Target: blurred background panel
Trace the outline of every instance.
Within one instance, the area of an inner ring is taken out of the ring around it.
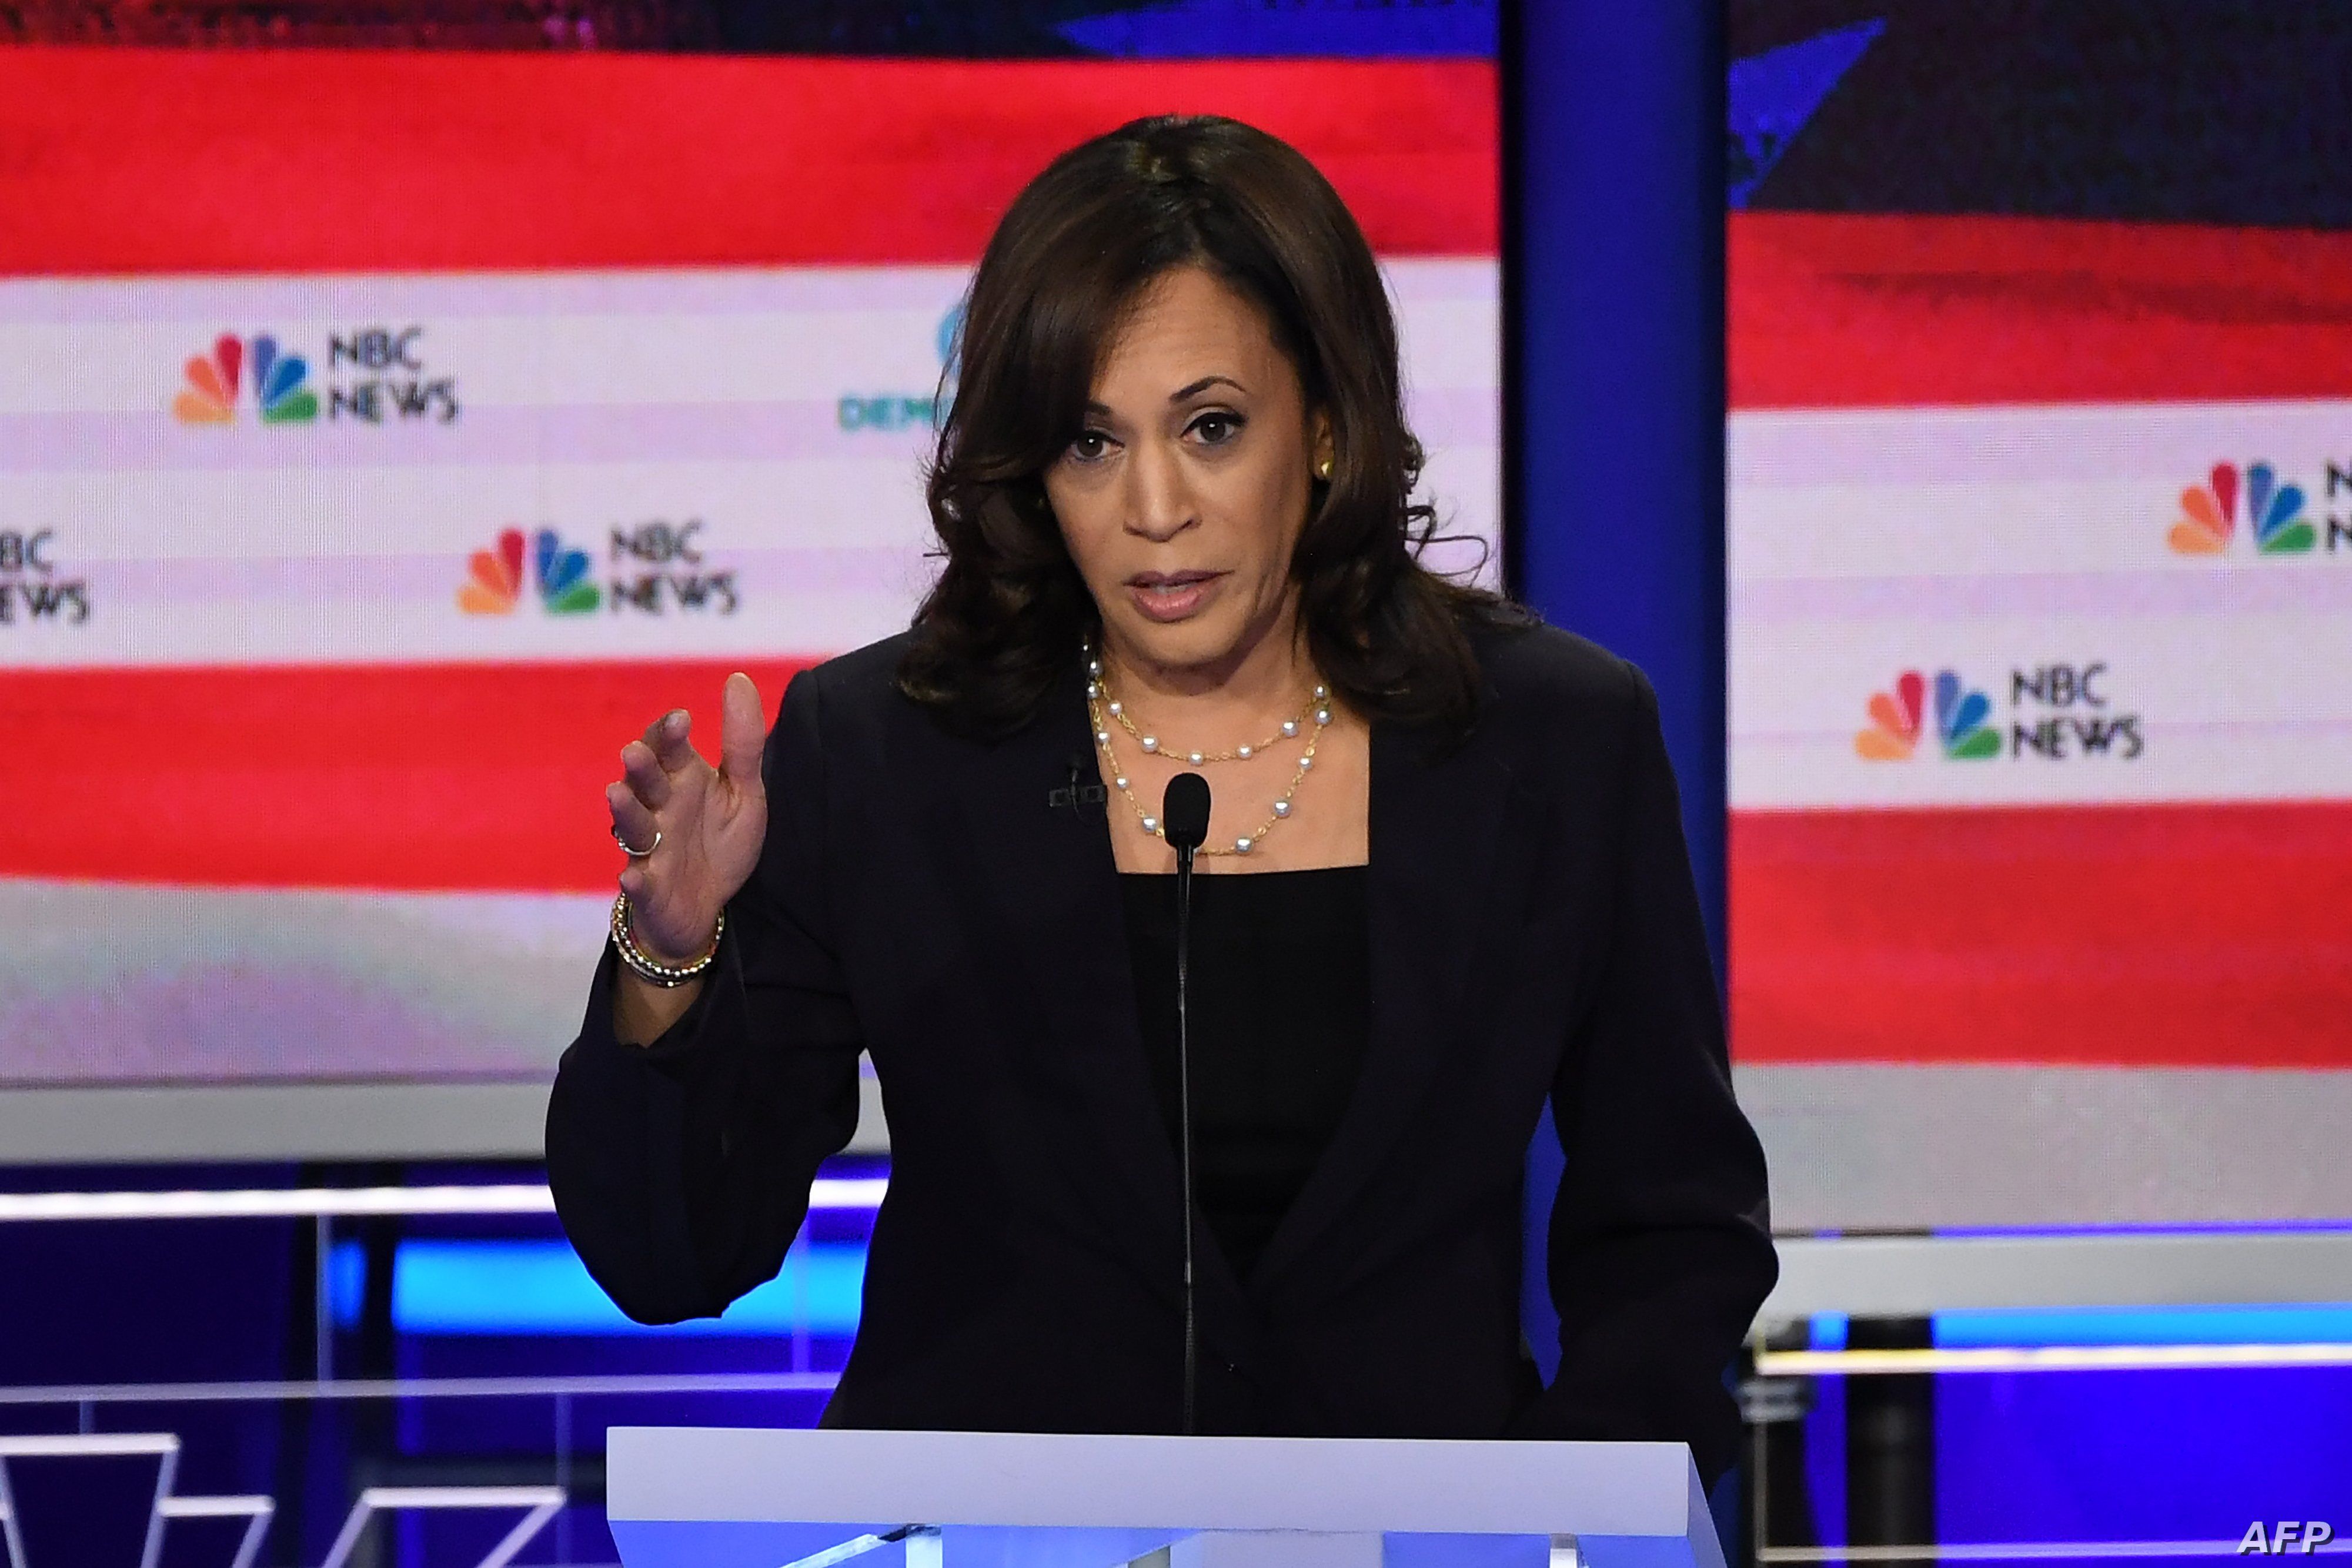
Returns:
[[[1728,646],[1731,1002],[1743,1092],[1774,1146],[1777,1220],[1799,1228],[2333,1219],[2352,1212],[2352,1168],[2333,1155],[2352,1079],[2352,193],[2339,172],[2352,151],[2352,7],[2338,4],[1855,5],[1738,0],[1728,8]]]
[[[1332,175],[1390,271],[1446,567],[1500,579],[1498,172],[1493,12],[1486,7],[749,6],[509,30],[498,7],[99,5],[0,12],[25,42],[0,49],[0,200],[18,217],[0,235],[0,789],[40,823],[0,852],[0,923],[23,935],[0,959],[0,1120],[78,1157],[533,1155],[539,1092],[575,1024],[617,862],[600,813],[617,745],[670,706],[711,703],[729,669],[752,670],[772,705],[793,670],[903,628],[931,572],[919,471],[947,398],[967,270],[1013,193],[1058,151],[1144,113],[1215,110],[1288,137]],[[164,1148],[135,1092],[163,1084],[205,1108]],[[473,1119],[425,1099],[435,1089],[467,1089]]]
[[[1390,274],[1445,566],[1500,580],[1499,148],[1493,5],[295,4],[0,5],[0,791],[18,823],[0,873],[0,1274],[37,1286],[0,1292],[0,1433],[168,1432],[180,1439],[178,1490],[274,1498],[261,1563],[318,1563],[363,1487],[556,1486],[568,1499],[519,1562],[612,1563],[602,1508],[603,1430],[616,1422],[813,1425],[855,1335],[866,1241],[889,1170],[876,1099],[778,1280],[710,1323],[653,1331],[623,1319],[583,1273],[546,1207],[538,1155],[546,1083],[576,1024],[616,867],[598,805],[618,745],[670,706],[710,702],[729,669],[752,670],[772,705],[792,671],[901,628],[930,574],[919,468],[952,383],[959,301],[982,242],[1018,186],[1065,147],[1146,113],[1226,112],[1293,140],[1339,184]],[[470,1564],[516,1516],[450,1510],[374,1523],[356,1562]]]

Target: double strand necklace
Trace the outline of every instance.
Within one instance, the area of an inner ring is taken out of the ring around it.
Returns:
[[[1249,854],[1276,823],[1291,816],[1297,789],[1312,768],[1321,730],[1332,721],[1328,688],[1318,682],[1314,687],[1307,712],[1281,722],[1275,737],[1218,751],[1164,752],[1157,737],[1142,731],[1110,689],[1104,664],[1092,647],[1086,652],[1087,704],[1096,742],[1103,756],[1113,783],[1136,813],[1143,831],[1165,841],[1162,822],[1135,796],[1113,750],[1110,725],[1116,721],[1147,754],[1175,756],[1194,766],[1249,759],[1285,740],[1306,735],[1306,744],[1293,777],[1264,822],[1253,832],[1236,837],[1229,847],[1202,845],[1198,853],[1213,856]]]

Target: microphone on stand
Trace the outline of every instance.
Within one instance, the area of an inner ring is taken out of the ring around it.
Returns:
[[[1188,990],[1189,987],[1189,919],[1194,852],[1206,840],[1211,811],[1211,793],[1205,779],[1189,771],[1171,779],[1163,797],[1161,829],[1165,841],[1176,852],[1176,1038],[1179,1075],[1179,1147],[1183,1244],[1183,1339],[1182,1433],[1190,1436],[1196,1431],[1197,1329],[1195,1295],[1193,1145],[1189,1071]]]

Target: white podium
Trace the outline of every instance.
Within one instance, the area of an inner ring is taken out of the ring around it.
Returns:
[[[627,1568],[1111,1568],[1166,1550],[1169,1568],[1724,1568],[1724,1560],[1688,1449],[1681,1444],[1324,1439],[614,1427],[607,1436],[607,1522]]]

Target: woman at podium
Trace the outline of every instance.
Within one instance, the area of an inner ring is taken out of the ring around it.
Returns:
[[[1737,1420],[1721,1376],[1775,1274],[1760,1147],[1733,1098],[1717,1000],[1652,691],[1627,663],[1418,563],[1433,517],[1412,500],[1422,455],[1402,417],[1396,331],[1381,277],[1358,225],[1325,179],[1286,144],[1225,119],[1139,120],[1062,155],[1016,198],[985,251],[966,304],[959,384],[927,480],[944,568],[907,632],[794,676],[772,727],[747,676],[725,685],[714,766],[675,710],[628,744],[607,801],[625,862],[607,947],[551,1099],[546,1150],[560,1216],[589,1270],[629,1315],[654,1323],[711,1314],[778,1271],[818,1167],[855,1130],[860,1053],[871,1053],[891,1134],[892,1179],[872,1236],[860,1332],[825,1420],[844,1426],[1120,1432],[1177,1430],[1189,1403],[1207,1433],[1683,1439],[1710,1479],[1730,1462]],[[1561,1368],[1546,1388],[1519,1333],[1523,1156],[1549,1097],[1567,1158],[1547,1248]],[[1212,790],[1190,915],[1181,1071],[1169,783],[1190,771]],[[1190,1124],[1197,1368],[1187,1391],[1180,1134]]]

